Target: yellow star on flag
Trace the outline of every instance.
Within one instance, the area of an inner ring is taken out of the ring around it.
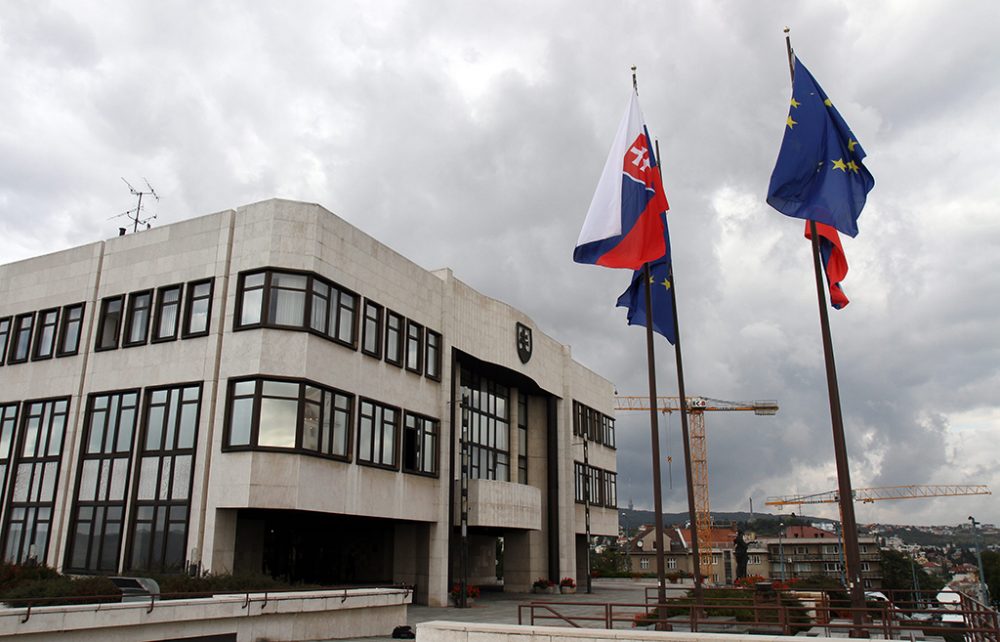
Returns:
[[[794,125],[798,124],[798,122],[793,120],[791,116],[789,114],[787,121],[787,125],[790,129],[794,129]]]
[[[842,158],[840,159],[833,160],[833,169],[840,169],[845,172],[846,172],[848,168]]]
[[[797,108],[801,104],[792,97],[790,103],[793,108]]]
[[[824,105],[828,107],[832,107],[832,102],[828,98],[824,100]]]
[[[671,282],[666,278],[664,278],[662,285],[668,290],[669,290],[671,286]]]
[[[858,145],[857,141],[849,138],[848,144],[848,148],[849,152],[853,152],[855,147]]]
[[[852,160],[846,163],[847,168],[851,170],[852,172],[857,173],[859,172],[859,165],[854,161]]]

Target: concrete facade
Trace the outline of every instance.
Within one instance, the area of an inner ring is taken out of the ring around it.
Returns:
[[[577,405],[610,424],[610,438],[589,438],[589,463],[604,489],[614,485],[613,384],[573,360],[569,347],[543,333],[527,315],[464,284],[447,269],[428,272],[316,204],[271,200],[0,267],[0,445],[3,485],[2,547],[6,559],[20,562],[32,557],[67,571],[84,573],[168,570],[264,572],[293,579],[344,583],[397,582],[415,585],[416,601],[444,604],[450,583],[462,575],[462,434],[469,445],[467,532],[470,550],[493,547],[494,557],[469,555],[484,570],[501,550],[505,575],[494,583],[524,591],[535,578],[578,575],[576,538],[586,529],[575,495],[574,462],[585,461]],[[592,535],[613,535],[617,530],[614,490],[591,509]],[[79,329],[78,349],[62,351],[74,327]]]

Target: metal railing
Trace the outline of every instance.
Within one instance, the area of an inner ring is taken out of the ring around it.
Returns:
[[[940,604],[934,599],[937,593],[898,592],[890,602],[870,603],[864,609],[852,609],[847,598],[836,599],[823,592],[764,594],[748,590],[746,596],[727,598],[709,598],[696,605],[691,598],[668,599],[664,604],[656,603],[656,587],[652,587],[652,597],[640,603],[589,602],[585,601],[534,601],[518,605],[518,624],[562,626],[604,629],[647,627],[657,630],[747,634],[752,633],[790,635],[806,630],[824,636],[857,634],[854,615],[860,612],[865,636],[884,639],[914,639],[931,635],[957,642],[1000,642],[1000,622],[996,611],[959,592],[956,603]]]

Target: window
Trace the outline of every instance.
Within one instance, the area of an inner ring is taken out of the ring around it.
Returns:
[[[350,449],[350,431],[353,409],[353,396],[308,382],[293,380],[274,380],[255,378],[230,381],[226,445],[227,450],[254,448],[294,450],[348,460]]]
[[[640,558],[640,568],[644,570],[648,569],[650,565],[650,561],[648,557],[644,557]]]
[[[758,554],[752,554],[748,556],[748,565],[760,565],[762,562],[761,556]]]
[[[189,511],[200,410],[201,385],[193,384],[148,390],[146,396],[133,494],[135,500],[130,522],[127,564],[129,570],[137,570],[169,572],[184,569]]]
[[[126,329],[123,341],[123,346],[127,347],[146,344],[148,338],[153,296],[152,291],[145,291],[130,294],[128,301],[128,306],[125,325]]]
[[[38,331],[36,334],[32,358],[34,360],[48,359],[53,357],[55,350],[55,345],[59,316],[59,309],[51,309],[49,310],[44,310],[38,313]]]
[[[843,569],[839,562],[825,562],[823,565],[824,571],[831,572],[838,572]]]
[[[440,333],[427,329],[426,334],[425,374],[429,378],[435,380],[440,381],[441,377],[441,342],[442,338]]]
[[[588,483],[586,490],[589,496],[589,501],[592,506],[599,506],[603,505],[602,488],[602,470],[591,466],[588,472]]]
[[[614,419],[599,412],[579,402],[573,401],[573,434],[587,439],[596,443],[600,443],[614,449],[615,442]]]
[[[83,302],[65,306],[62,312],[62,321],[59,333],[59,346],[57,352],[57,356],[61,357],[78,354],[82,328],[82,323],[85,304]]]
[[[673,557],[668,557],[667,560],[667,568],[672,570],[677,568],[677,559]]]
[[[369,300],[365,300],[363,308],[362,345],[362,352],[376,358],[381,358],[382,354],[382,327],[383,309],[380,305]]]
[[[174,285],[159,288],[157,294],[152,337],[153,342],[171,341],[177,339],[180,318],[181,304],[181,285]]]
[[[123,533],[130,465],[138,416],[139,391],[91,395],[88,401],[85,427],[81,447],[71,520],[66,567],[73,570],[95,572],[114,572],[118,570]]]
[[[208,335],[210,330],[210,318],[214,279],[208,279],[187,284],[185,315],[183,325],[182,338],[190,338]]]
[[[0,367],[5,363],[11,329],[11,317],[6,317],[4,318],[0,318]]]
[[[528,449],[528,437],[527,430],[528,412],[527,393],[519,389],[518,394],[518,414],[517,418],[518,428],[518,482],[522,484],[528,484],[528,461],[527,457]]]
[[[609,471],[603,471],[604,483],[603,505],[609,508],[617,508],[617,477],[616,473]]]
[[[9,403],[0,405],[0,507],[5,503],[6,493],[5,482],[7,478],[7,472],[13,451],[15,432],[18,413],[18,403]]]
[[[10,499],[4,519],[3,538],[4,560],[20,565],[31,560],[41,563],[46,561],[67,418],[69,406],[69,399],[55,399],[25,403],[20,432],[14,454]]]
[[[800,547],[795,547],[795,554],[798,555],[804,555],[808,554],[808,550],[807,547],[798,546]]]
[[[7,363],[10,364],[21,363],[28,360],[34,321],[34,313],[28,313],[17,315],[14,320],[11,345]]]
[[[358,462],[394,469],[398,469],[397,452],[397,437],[399,421],[397,408],[378,403],[371,400],[362,399],[360,403],[358,441]]]
[[[405,472],[422,473],[432,475],[437,475],[438,443],[438,421],[427,417],[405,412],[402,451],[403,458],[402,467]]]
[[[406,369],[419,374],[423,372],[423,326],[412,321],[408,320],[406,324],[407,331],[406,350]]]
[[[861,570],[864,572],[868,572],[871,570],[869,562],[861,562]]]
[[[114,296],[102,300],[98,329],[97,343],[95,349],[96,351],[116,349],[118,345],[124,301],[124,295]]]
[[[812,570],[812,563],[798,562],[795,563],[793,568],[795,573],[810,573]]]
[[[238,305],[236,329],[256,327],[269,327],[307,330],[355,348],[356,339],[355,315],[358,296],[314,274],[272,270],[241,274],[237,297]]]
[[[509,481],[510,455],[509,388],[483,377],[466,369],[461,369],[461,382],[462,434],[468,445],[471,478]]]
[[[404,320],[402,316],[390,310],[386,310],[385,360],[389,363],[399,366],[403,365],[403,358],[402,354],[403,348],[403,324]]]
[[[868,553],[868,545],[864,544],[860,544],[860,553],[865,554],[863,553]]]
[[[824,545],[823,550],[824,554],[839,554],[839,546],[835,545]]]

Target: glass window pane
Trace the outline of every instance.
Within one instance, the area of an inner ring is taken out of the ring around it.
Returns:
[[[141,460],[140,469],[139,482],[137,496],[138,500],[150,500],[155,499],[157,480],[159,458],[153,457],[146,457]]]
[[[253,394],[255,391],[256,381],[241,381],[234,384],[234,394],[239,396]]]
[[[157,499],[164,500],[169,499],[169,493],[171,485],[173,464],[172,458],[168,457],[164,457],[161,464],[160,483],[158,491]]]
[[[208,328],[208,318],[210,299],[208,298],[195,299],[190,305],[188,321],[188,331],[191,333],[199,333],[206,332]],[[256,308],[257,321],[245,321],[242,323],[258,323],[260,319],[260,302],[258,302]],[[203,287],[207,290],[209,286],[206,283]]]
[[[261,313],[263,297],[263,290],[258,289],[254,290],[246,290],[243,294],[241,310],[240,325],[253,325],[261,322]]]
[[[305,293],[300,291],[293,291],[278,289],[272,289],[270,298],[269,321],[275,324],[299,327],[303,325],[305,297]]]
[[[173,482],[172,487],[171,500],[177,500],[188,499],[189,495],[189,489],[191,478],[192,456],[188,455],[174,457]]]
[[[150,406],[148,416],[146,440],[145,448],[148,450],[160,450],[162,442],[162,435],[164,416],[164,406]]]
[[[246,288],[255,287],[259,287],[263,286],[265,278],[265,274],[263,273],[247,274],[244,279],[244,284]]]
[[[236,446],[250,445],[251,428],[253,405],[253,398],[243,398],[233,400],[229,440],[229,445]]]
[[[286,448],[294,448],[297,418],[298,402],[294,400],[263,398],[261,402],[260,425],[257,445]]]
[[[128,462],[128,458],[114,458],[111,479],[108,495],[108,501],[123,501],[125,498],[125,491],[127,483]]]
[[[181,412],[177,448],[182,449],[193,448],[197,423],[197,404],[186,403],[182,405]]]
[[[302,448],[313,451],[319,451],[320,413],[320,404],[310,402],[306,402],[303,406]],[[307,391],[312,390],[317,389],[307,387]]]
[[[80,484],[78,494],[78,499],[85,501],[94,501],[96,498],[96,492],[100,460],[90,459],[83,462],[81,473]]]
[[[293,398],[297,399],[299,394],[299,383],[293,382],[271,381],[262,381],[262,394],[265,396],[273,396],[278,397]]]
[[[104,425],[106,418],[106,412],[97,410],[92,413],[91,418],[90,433],[87,448],[87,453],[97,453],[101,452],[104,434]]]

